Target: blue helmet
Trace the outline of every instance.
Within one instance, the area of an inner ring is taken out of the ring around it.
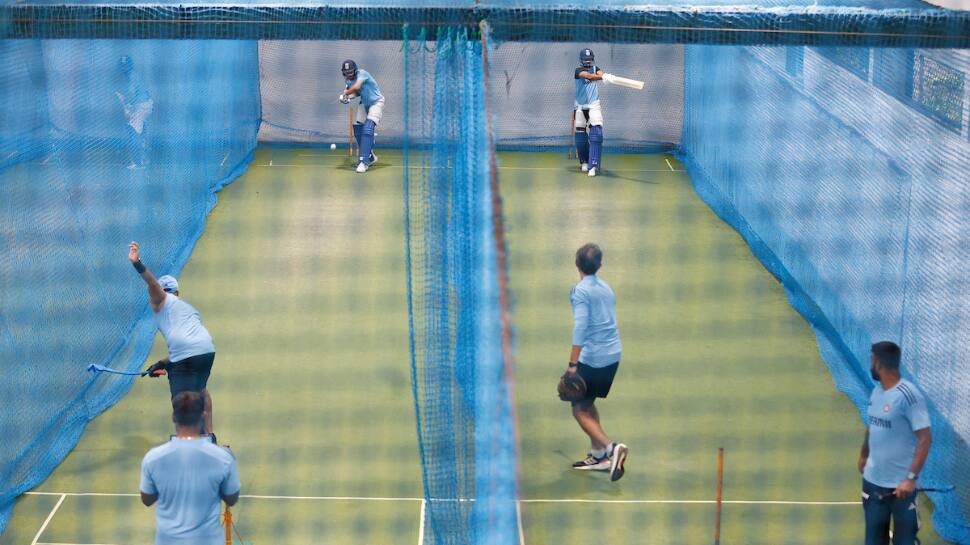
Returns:
[[[592,67],[594,64],[594,54],[592,50],[588,48],[585,48],[580,51],[579,56],[580,61],[583,67]]]
[[[350,80],[356,79],[357,70],[358,70],[357,66],[354,60],[350,60],[348,59],[343,62],[341,66],[341,72],[345,79]]]

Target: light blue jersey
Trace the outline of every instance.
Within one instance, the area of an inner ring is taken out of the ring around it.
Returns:
[[[581,66],[575,69],[575,107],[587,106],[592,104],[599,99],[598,92],[599,81],[594,81],[579,77],[580,72],[586,72],[590,74],[594,74],[602,68],[595,66],[589,68]]]
[[[358,81],[364,81],[359,92],[362,102],[365,107],[370,107],[384,97],[381,93],[376,81],[366,70],[360,69],[357,72],[357,80],[346,80],[346,85],[348,89]]]
[[[615,296],[611,288],[595,275],[587,275],[571,290],[570,297],[574,318],[574,324],[572,344],[583,347],[581,351],[579,361],[591,367],[604,367],[620,361],[622,347],[617,327],[615,307],[616,303]]]
[[[208,438],[190,439],[174,439],[149,451],[142,461],[140,491],[146,494],[159,495],[156,505],[156,534],[155,545],[221,545],[225,542],[223,529],[220,525],[221,497],[238,493],[241,487],[235,458],[227,449],[213,444]]]
[[[884,391],[878,383],[871,394],[869,406],[867,411],[869,432],[869,455],[863,475],[866,480],[876,485],[887,488],[894,488],[906,478],[914,455],[917,442],[915,431],[930,427],[930,421],[925,400],[920,391],[909,381],[902,380],[892,388]]]
[[[215,349],[211,335],[203,325],[199,314],[197,310],[179,297],[170,293],[166,293],[166,297],[161,308],[154,315],[155,325],[165,338],[169,353],[170,362],[177,362],[192,356],[214,353]]]
[[[136,73],[133,71],[126,75],[126,84],[123,96],[124,107],[132,109],[139,104],[149,101],[151,98],[141,80]]]

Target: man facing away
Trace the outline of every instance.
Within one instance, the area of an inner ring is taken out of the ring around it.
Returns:
[[[202,435],[204,408],[203,396],[198,391],[182,391],[172,398],[173,416],[176,432],[168,442],[150,450],[142,460],[140,488],[142,502],[147,506],[156,505],[156,532],[155,545],[224,545],[224,532],[221,526],[221,501],[232,507],[238,500],[241,487],[235,459],[229,450],[213,443],[211,437]]]

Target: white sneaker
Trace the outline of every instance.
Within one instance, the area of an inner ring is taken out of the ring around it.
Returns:
[[[587,175],[589,177],[595,177],[597,174],[597,169],[596,167],[593,167],[589,168]]]
[[[611,481],[618,481],[625,473],[624,465],[628,452],[628,446],[622,443],[614,444],[612,453],[610,453],[610,475]]]
[[[597,458],[591,453],[589,453],[586,459],[573,463],[571,467],[575,470],[589,470],[602,471],[609,470],[611,465],[609,457],[605,455],[601,458]]]
[[[358,173],[363,173],[367,172],[368,168],[368,165],[362,161],[357,165],[356,171]]]
[[[589,171],[589,167],[588,163],[582,163],[581,166],[581,171],[583,172],[587,172]]]

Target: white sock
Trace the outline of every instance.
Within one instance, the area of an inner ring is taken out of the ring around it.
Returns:
[[[594,457],[599,458],[603,458],[610,450],[609,446],[605,449],[593,449],[591,453]]]

